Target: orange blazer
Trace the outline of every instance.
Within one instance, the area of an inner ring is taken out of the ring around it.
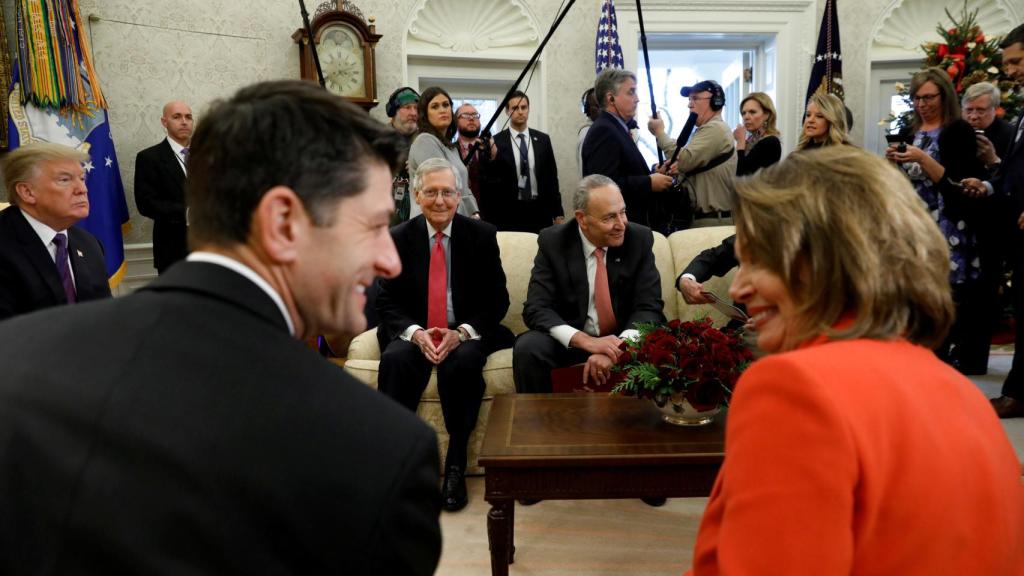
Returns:
[[[692,575],[872,575],[929,576],[973,574],[991,576],[1024,574],[1024,488],[1021,477],[1021,465],[990,404],[973,383],[937,359],[931,351],[903,340],[879,341],[865,339],[814,344],[756,361],[738,381],[727,423],[725,460],[718,476],[697,537]]]

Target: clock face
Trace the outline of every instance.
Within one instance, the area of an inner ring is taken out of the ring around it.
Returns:
[[[363,48],[355,32],[341,23],[325,27],[322,32],[318,46],[318,52],[327,89],[336,94],[347,97],[366,97]]]

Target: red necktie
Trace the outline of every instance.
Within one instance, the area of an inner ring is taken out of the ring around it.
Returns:
[[[427,318],[428,328],[447,328],[447,270],[445,253],[442,241],[443,233],[437,232],[434,247],[431,254],[428,283],[428,314]],[[434,339],[435,345],[442,339],[436,334]]]
[[[597,262],[594,287],[595,305],[598,319],[599,337],[613,333],[616,325],[616,321],[612,307],[606,267],[604,259],[604,249],[598,248],[593,252]]]

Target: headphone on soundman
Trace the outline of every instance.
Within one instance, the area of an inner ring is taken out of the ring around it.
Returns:
[[[419,95],[414,88],[403,86],[392,92],[386,103],[386,114],[388,118],[393,118],[400,107],[411,102],[419,101]]]
[[[712,80],[704,80],[692,86],[684,87],[680,90],[680,94],[684,97],[689,97],[691,93],[710,92],[711,96],[709,102],[711,109],[716,112],[724,108],[726,99],[723,88],[716,82]]]

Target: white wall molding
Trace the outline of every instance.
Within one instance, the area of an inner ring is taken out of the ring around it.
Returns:
[[[407,28],[406,56],[445,56],[459,58],[479,58],[522,59],[524,54],[527,60],[541,40],[536,21],[526,6],[519,0],[493,0],[486,2],[475,0],[423,0],[411,14],[411,19]]]
[[[816,33],[808,34],[807,30],[817,30],[815,0],[784,0],[776,2],[759,1],[721,0],[717,2],[692,2],[684,4],[658,0],[644,3],[644,17],[645,29],[648,34],[662,32],[697,33],[772,34],[776,37],[777,56],[776,102],[784,149],[789,150],[796,146],[804,107],[804,97],[816,41]],[[638,61],[639,18],[633,5],[623,4],[616,7],[620,40],[627,69],[635,70],[643,63]],[[749,17],[737,18],[736,12],[750,13]]]
[[[962,0],[891,0],[876,20],[872,31],[871,60],[875,62],[914,59],[923,59],[923,53],[920,47],[923,43],[941,41],[936,29],[939,24],[950,24],[945,12],[947,8],[954,17],[959,17],[963,6]],[[1007,33],[1020,22],[1024,7],[1005,0],[968,0],[967,7],[969,11],[978,10],[978,24],[988,38]]]

